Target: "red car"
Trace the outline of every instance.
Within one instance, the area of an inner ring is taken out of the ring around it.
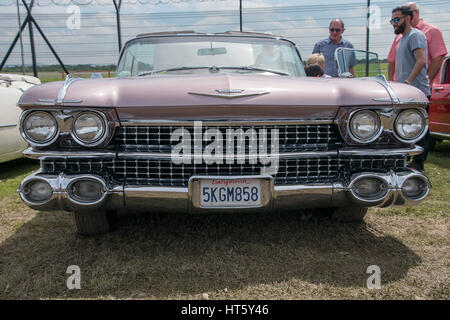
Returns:
[[[433,84],[429,114],[429,125],[432,138],[432,150],[437,141],[450,140],[450,56],[447,56],[444,60],[439,75],[435,79]]]

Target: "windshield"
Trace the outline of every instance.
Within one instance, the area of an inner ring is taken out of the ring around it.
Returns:
[[[281,40],[244,37],[158,37],[137,39],[127,44],[121,56],[116,74],[117,77],[147,76],[155,76],[181,74],[215,73],[222,72],[247,74],[254,73],[272,75],[305,76],[301,60],[295,48],[290,42]]]

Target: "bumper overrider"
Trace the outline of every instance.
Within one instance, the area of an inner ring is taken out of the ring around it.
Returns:
[[[119,183],[107,176],[94,173],[70,174],[61,172],[57,174],[39,171],[24,179],[18,189],[21,199],[30,207],[37,210],[62,210],[71,211],[104,209],[111,210],[141,210],[162,212],[197,213],[207,212],[266,211],[298,210],[302,208],[339,207],[353,206],[366,207],[386,207],[394,205],[414,205],[425,199],[431,188],[428,178],[420,172],[406,168],[401,168],[384,172],[377,170],[365,170],[352,174],[346,179],[334,182],[281,185],[276,183],[272,175],[194,175],[190,177],[186,186],[159,186]],[[209,208],[200,203],[200,190],[201,180],[221,180],[246,179],[259,181],[261,188],[261,200],[259,206],[251,207]],[[412,149],[396,151],[410,156],[422,152],[420,146]],[[42,159],[44,155],[33,154],[33,150],[28,150],[28,156]],[[354,154],[352,150],[347,150],[348,155]]]

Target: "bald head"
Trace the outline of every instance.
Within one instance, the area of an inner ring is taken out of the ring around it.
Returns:
[[[337,18],[333,19],[330,23],[330,26],[335,23],[339,23],[342,29],[344,29],[344,24],[342,20],[343,19]]]
[[[414,27],[416,27],[420,20],[419,13],[419,6],[414,2],[408,2],[403,5],[409,7],[412,12],[413,10],[413,17],[411,21],[411,25]]]
[[[408,2],[404,4],[404,6],[408,6],[412,11],[419,10],[419,6],[414,2]]]

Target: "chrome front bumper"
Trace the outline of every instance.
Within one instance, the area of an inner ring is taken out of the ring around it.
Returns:
[[[268,211],[278,211],[297,210],[304,208],[337,207],[353,206],[370,207],[374,206],[383,207],[394,205],[414,205],[422,201],[428,194],[431,187],[428,178],[418,171],[406,169],[397,172],[383,173],[369,172],[354,174],[347,185],[340,183],[296,185],[274,185],[272,177],[268,176],[258,177],[265,180],[264,187],[267,192],[266,200],[260,208],[236,208],[220,209],[202,208],[199,204],[199,179],[203,178],[210,179],[219,177],[191,177],[188,188],[180,187],[161,187],[121,185],[108,185],[101,177],[93,175],[78,175],[70,176],[62,174],[56,175],[51,175],[38,172],[25,178],[19,187],[18,192],[25,204],[34,209],[41,210],[64,210],[68,211],[85,210],[94,210],[100,208],[111,210],[129,210],[150,211],[174,213],[202,213]],[[81,178],[87,178],[101,180],[103,187],[103,196],[95,202],[88,203],[78,201],[71,197],[68,189],[73,182]],[[386,191],[379,198],[365,199],[361,198],[354,190],[354,182],[362,178],[375,178],[385,183]],[[24,188],[29,181],[40,180],[49,183],[53,191],[51,196],[48,200],[38,203],[30,201],[25,195]],[[417,178],[426,183],[426,192],[414,199],[406,197],[402,189],[405,181],[411,178]],[[227,178],[243,178],[239,177],[225,177]]]

